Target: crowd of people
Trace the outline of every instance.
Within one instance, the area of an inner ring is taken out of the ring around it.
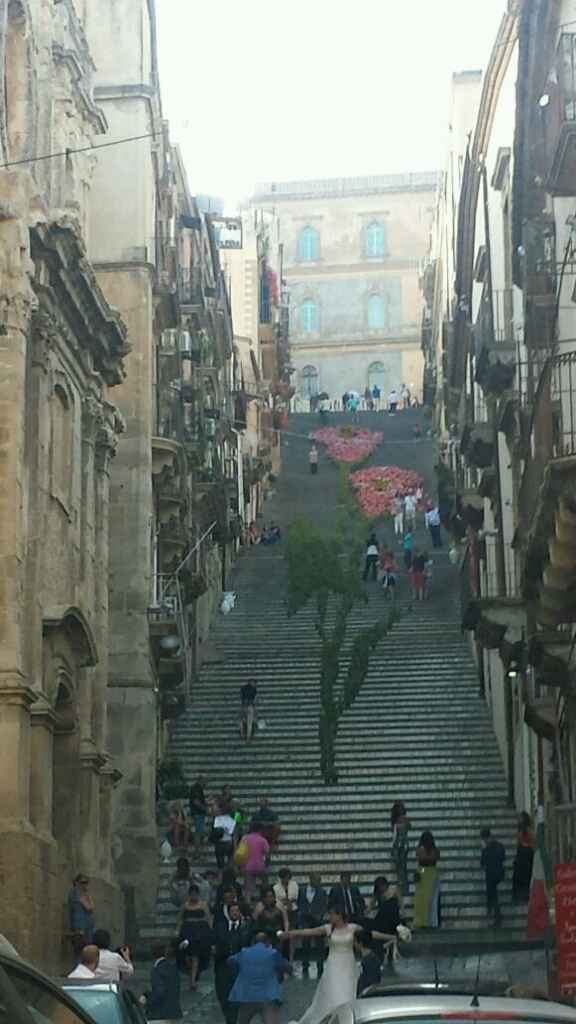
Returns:
[[[359,411],[377,412],[386,411],[391,415],[410,409],[419,407],[418,399],[413,396],[408,385],[402,384],[398,390],[393,386],[386,399],[378,383],[371,386],[367,386],[362,394],[355,390],[348,390],[339,398],[331,398],[325,391],[310,397],[310,409],[313,413],[317,410],[323,420],[330,411],[339,411],[351,413],[354,418]]]
[[[440,928],[442,923],[441,852],[430,829],[422,832],[412,854],[410,839],[412,824],[404,801],[395,801],[390,812],[390,859],[394,880],[378,875],[367,900],[349,871],[342,871],[338,882],[328,888],[314,871],[305,882],[295,880],[289,867],[283,867],[271,878],[270,859],[280,840],[278,818],[264,796],[247,826],[236,829],[224,862],[217,856],[217,867],[194,870],[187,856],[179,855],[169,886],[170,899],[178,910],[177,934],[167,943],[155,947],[146,1007],[149,1020],[179,1019],[182,1015],[180,999],[182,979],[187,977],[191,992],[197,989],[199,976],[213,963],[214,987],[226,1024],[246,1024],[258,1010],[273,1024],[278,1021],[282,979],[289,975],[317,977],[318,983],[312,1003],[298,1024],[313,1024],[366,988],[379,982],[388,961],[398,955],[398,944],[411,938],[411,929]],[[126,944],[114,949],[109,931],[97,927],[87,875],[76,876],[68,900],[71,933],[76,960],[72,978],[124,981],[135,972],[130,948]],[[480,866],[485,876],[487,916],[495,928],[503,924],[498,889],[505,876],[506,849],[486,827],[481,832]],[[201,840],[205,835],[211,799],[215,800],[213,826],[224,816],[241,823],[230,786],[225,786],[215,799],[206,797],[204,779],[199,776],[190,789],[190,817]],[[512,882],[513,900],[526,902],[529,894],[535,842],[531,819],[525,812],[519,818]],[[413,889],[412,917],[408,921],[407,898]]]
[[[243,532],[241,539],[243,546],[252,546],[260,544],[268,545],[278,543],[282,538],[280,526],[274,522],[260,526],[253,520]]]
[[[432,548],[437,549],[442,547],[442,539],[439,507],[430,500],[424,500],[422,487],[403,495],[399,493],[394,496],[392,506],[392,517],[395,538],[402,551],[403,572],[410,578],[413,600],[424,601],[430,594],[434,564],[427,550],[416,548],[413,543],[419,509],[424,511],[424,523],[429,532]],[[396,590],[398,575],[400,571],[391,548],[380,542],[376,533],[373,529],[369,534],[366,546],[363,576],[364,581],[371,579],[379,582],[387,595],[393,596]]]

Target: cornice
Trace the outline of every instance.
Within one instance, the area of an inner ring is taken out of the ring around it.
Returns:
[[[93,102],[89,94],[84,87],[83,83],[84,75],[83,69],[77,55],[74,51],[67,49],[60,44],[54,43],[52,47],[52,53],[55,64],[67,67],[79,103],[86,117],[90,122],[95,130],[104,135],[108,130],[108,123],[103,113]]]

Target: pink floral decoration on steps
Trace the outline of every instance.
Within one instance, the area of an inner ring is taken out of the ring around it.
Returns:
[[[362,462],[370,455],[383,440],[383,434],[379,432],[374,432],[356,427],[350,426],[342,428],[328,427],[318,429],[309,435],[311,439],[326,446],[329,456],[337,462],[350,463]]]
[[[402,497],[411,492],[415,492],[419,489],[423,489],[423,479],[417,472],[400,468],[396,466],[372,466],[365,469],[360,469],[350,475],[350,480],[362,513],[369,519],[375,519],[393,512],[394,499],[398,494]]]

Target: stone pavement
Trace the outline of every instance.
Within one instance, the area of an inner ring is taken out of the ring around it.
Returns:
[[[544,951],[525,951],[513,953],[486,954],[481,957],[480,968],[480,981],[492,980],[507,985],[514,983],[546,988],[546,960]],[[186,1024],[222,1024],[223,1019],[213,989],[210,970],[203,977],[196,993],[187,992],[185,979],[183,979],[183,1006]],[[292,1020],[299,1020],[311,1002],[317,982],[312,980],[291,978],[284,985],[284,1002],[281,1018],[282,1024]],[[434,962],[429,959],[400,959],[393,969],[388,969],[384,979],[389,982],[432,981],[435,976]],[[478,957],[440,957],[435,961],[438,977],[442,982],[451,978],[474,982],[478,969]],[[142,989],[145,986],[146,973],[139,970],[138,975],[143,977]]]

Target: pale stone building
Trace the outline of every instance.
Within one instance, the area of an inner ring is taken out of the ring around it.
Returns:
[[[253,203],[273,209],[279,218],[284,252],[284,272],[290,295],[291,358],[294,369],[293,383],[300,401],[325,391],[336,401],[347,388],[362,392],[376,384],[386,393],[405,384],[420,399],[422,395],[423,361],[420,345],[420,270],[427,248],[437,180],[436,174],[407,174],[258,184]]]
[[[269,487],[269,471],[276,475],[280,469],[280,437],[277,429],[279,412],[283,401],[282,380],[289,384],[289,376],[285,372],[288,340],[287,324],[282,322],[287,300],[286,290],[282,288],[282,266],[283,250],[278,217],[267,211],[252,209],[243,213],[239,219],[241,247],[221,250],[221,258],[228,285],[235,333],[234,343],[240,386],[237,399],[242,408],[244,425],[242,441],[244,486],[242,512],[244,524],[248,525],[264,512],[264,500]]]
[[[108,592],[110,465],[124,424],[114,404],[116,388],[123,379],[127,346],[125,325],[108,303],[86,254],[94,156],[73,151],[91,146],[107,130],[105,116],[93,99],[93,64],[81,21],[72,0],[55,5],[35,0],[1,0],[0,5],[0,162],[16,164],[0,171],[0,835],[0,917],[4,933],[24,955],[55,971],[66,954],[65,896],[78,870],[88,873],[99,919],[119,933],[123,920],[123,901],[115,880],[111,855],[112,789],[117,777],[109,757],[106,705],[109,644]],[[37,155],[56,157],[34,161]]]

